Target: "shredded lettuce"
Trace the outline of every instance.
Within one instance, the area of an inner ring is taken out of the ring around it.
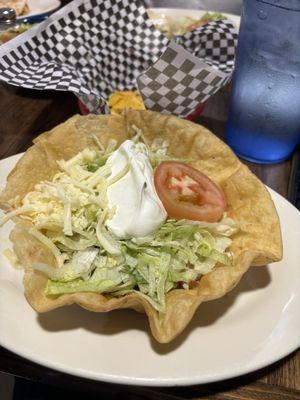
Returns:
[[[48,275],[52,279],[56,281],[60,281],[64,282],[67,281],[71,281],[79,277],[80,277],[85,281],[93,268],[93,263],[98,252],[98,249],[92,247],[87,250],[75,252],[71,260],[59,268],[54,268],[46,264],[38,263],[33,264],[33,268]]]
[[[98,138],[94,137],[98,150],[85,149],[69,160],[58,162],[59,170],[50,181],[40,183],[23,199],[21,207],[4,216],[0,224],[15,216],[30,220],[33,226],[27,232],[38,240],[52,253],[57,265],[52,266],[41,263],[34,264],[33,268],[47,275],[49,279],[45,291],[47,296],[56,296],[67,293],[87,292],[106,293],[116,297],[131,293],[137,293],[145,299],[159,312],[166,312],[166,294],[174,288],[187,289],[219,264],[230,267],[232,263],[229,249],[232,242],[231,238],[238,230],[237,223],[225,215],[219,223],[169,219],[154,233],[142,238],[118,239],[106,228],[106,221],[114,215],[115,209],[109,208],[106,189],[127,174],[130,167],[130,163],[118,174],[111,179],[111,167],[105,162],[116,146],[116,141],[110,140],[105,150]],[[153,166],[160,162],[171,158],[167,154],[169,143],[158,138],[151,144],[147,143],[142,131],[135,127],[133,140],[137,141],[142,140]]]
[[[132,124],[132,129],[134,133],[131,139],[133,141],[136,143],[143,143],[146,147],[148,156],[152,167],[155,168],[159,164],[164,161],[179,161],[185,163],[191,163],[192,160],[188,158],[177,158],[173,156],[168,155],[167,153],[170,145],[169,141],[162,138],[158,136],[153,140],[151,144],[149,144],[143,133],[141,129]]]
[[[96,234],[99,242],[102,246],[107,252],[109,254],[113,255],[117,255],[121,254],[120,249],[118,243],[108,231],[105,226],[102,225],[99,220],[96,229]]]
[[[69,293],[84,292],[93,292],[102,293],[107,292],[115,285],[113,281],[107,280],[103,280],[96,282],[85,281],[80,279],[76,279],[69,282],[56,281],[48,280],[45,290],[45,295],[57,295]]]
[[[225,216],[221,222],[215,224],[207,223],[190,223],[190,221],[183,221],[167,220],[156,233],[146,238],[122,240],[118,242],[119,252],[107,251],[105,255],[98,254],[95,260],[93,273],[86,279],[82,276],[70,281],[64,278],[56,279],[48,274],[51,279],[47,282],[46,295],[57,295],[65,293],[72,293],[90,291],[100,293],[108,293],[113,296],[119,296],[128,293],[138,293],[148,301],[160,312],[164,312],[166,307],[166,295],[172,288],[189,288],[190,283],[197,281],[204,275],[208,273],[219,263],[226,266],[231,266],[231,253],[226,251],[233,241],[227,236],[230,228],[232,233],[237,231],[237,226],[231,219]],[[213,234],[217,229],[219,225],[223,227],[218,235]]]

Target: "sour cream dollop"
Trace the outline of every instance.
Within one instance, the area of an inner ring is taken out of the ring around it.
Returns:
[[[107,193],[109,206],[116,208],[115,214],[106,224],[109,230],[119,238],[145,237],[158,229],[161,224],[166,220],[167,214],[156,192],[153,180],[153,170],[149,160],[147,149],[145,145],[141,143],[135,144],[132,140],[127,140],[107,159],[107,164],[111,167],[112,173],[110,179],[115,176],[130,164],[130,168],[127,174],[109,187]]]

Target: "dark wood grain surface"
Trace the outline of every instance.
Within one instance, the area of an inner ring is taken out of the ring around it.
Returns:
[[[256,399],[269,400],[285,400],[300,399],[300,351],[295,353],[267,368],[248,375],[223,382],[207,385],[179,388],[151,388],[133,387],[114,385],[81,379],[39,366],[20,357],[0,347],[0,371],[36,381],[66,388],[76,389],[78,394],[84,392],[86,398],[121,399],[207,399],[222,400],[229,399],[252,400]],[[0,82],[0,159],[7,157],[25,150],[31,145],[32,139],[41,133],[48,130],[78,112],[76,97],[68,93],[41,92],[18,89]],[[291,165],[291,160],[280,164],[269,166],[247,163],[250,168],[262,181],[285,197],[287,197]],[[200,118],[199,122],[206,126],[218,136],[223,137],[224,133],[228,95],[225,91],[214,96],[205,112],[205,116]]]

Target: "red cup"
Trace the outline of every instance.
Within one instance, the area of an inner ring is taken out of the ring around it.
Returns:
[[[185,118],[192,121],[196,119],[201,115],[205,108],[206,104],[206,102],[202,103],[200,103],[193,112]]]

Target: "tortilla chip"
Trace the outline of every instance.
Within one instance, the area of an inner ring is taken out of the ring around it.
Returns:
[[[28,4],[26,3],[22,11],[22,14],[20,15],[24,15],[23,16],[28,14],[30,11]]]
[[[97,136],[105,146],[110,137],[117,139],[119,144],[132,135],[134,125],[142,130],[149,143],[158,136],[170,141],[169,154],[178,157],[188,158],[195,160],[192,164],[220,185],[224,192],[228,202],[228,215],[239,223],[240,231],[235,235],[230,249],[233,254],[233,268],[217,265],[211,272],[200,279],[197,287],[189,290],[175,289],[166,295],[166,314],[159,313],[143,298],[136,293],[117,298],[95,293],[79,293],[48,297],[43,293],[47,279],[42,273],[35,271],[30,267],[34,261],[42,259],[48,263],[53,263],[49,250],[27,234],[28,226],[19,220],[10,236],[16,253],[25,269],[24,285],[26,299],[37,312],[45,312],[66,305],[77,304],[91,311],[104,312],[121,308],[131,308],[147,314],[152,333],[156,340],[162,343],[170,342],[185,328],[202,302],[219,298],[235,287],[250,266],[259,266],[282,259],[282,245],[279,221],[274,205],[266,188],[233,153],[224,143],[202,126],[174,117],[148,111],[138,111],[130,110],[121,115],[99,116],[92,115],[84,116],[75,116],[52,130],[39,136],[32,147],[25,153],[8,177],[7,185],[0,198],[0,206],[6,210],[16,207],[24,195],[33,189],[36,183],[50,178],[58,169],[56,160],[70,158],[86,147],[95,147],[92,134]]]
[[[24,14],[29,11],[29,9],[27,5],[27,0],[0,0],[0,8],[6,8],[4,7],[13,8],[15,11],[17,16]]]

